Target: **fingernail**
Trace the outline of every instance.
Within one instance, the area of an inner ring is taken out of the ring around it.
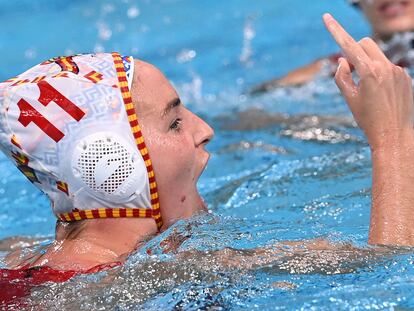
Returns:
[[[326,21],[332,20],[333,18],[331,14],[330,13],[327,13],[323,14],[323,19]]]

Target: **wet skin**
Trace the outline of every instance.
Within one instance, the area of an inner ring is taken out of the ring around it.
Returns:
[[[411,78],[404,69],[391,63],[372,39],[364,38],[357,43],[332,16],[326,14],[323,21],[337,43],[341,48],[345,57],[340,59],[338,68],[335,76],[335,80],[351,111],[358,125],[364,132],[370,146],[373,169],[372,184],[372,201],[369,243],[374,244],[414,246],[414,220],[412,206],[414,202],[414,194],[411,186],[414,180],[414,168],[411,163],[414,150],[413,111],[413,94]],[[351,68],[355,68],[356,73],[360,79],[358,83],[354,81]]]
[[[328,29],[344,52],[345,58],[340,59],[335,80],[358,124],[367,137],[372,152],[373,174],[371,219],[369,237],[369,244],[414,246],[414,220],[412,208],[414,197],[412,186],[414,179],[414,168],[411,157],[414,152],[413,101],[411,79],[403,69],[390,63],[374,41],[368,38],[356,42],[331,16],[327,15],[323,18]],[[204,148],[213,136],[213,131],[206,123],[185,108],[179,100],[177,93],[161,72],[151,65],[137,60],[132,95],[142,129],[153,164],[158,184],[161,203],[161,210],[165,228],[179,219],[187,218],[206,209],[196,187],[197,181],[207,163],[209,156]],[[56,241],[46,252],[33,260],[29,266],[40,266],[45,265],[64,270],[84,270],[100,264],[123,260],[150,236],[157,234],[155,223],[152,219],[95,219],[81,222],[73,229],[57,228]],[[358,85],[352,78],[351,64],[360,78]],[[272,257],[280,253],[271,247],[268,256]],[[263,250],[258,249],[251,252],[260,256]],[[310,243],[299,242],[306,247]],[[329,243],[322,248],[331,247]],[[310,248],[319,247],[311,244]],[[23,266],[18,264],[13,267]]]

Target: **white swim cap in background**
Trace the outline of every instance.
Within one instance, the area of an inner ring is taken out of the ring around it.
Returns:
[[[149,154],[144,141],[132,101],[130,91],[133,77],[134,65],[132,57],[123,57],[116,53],[98,53],[54,58],[37,65],[15,78],[10,79],[0,84],[0,147],[5,154],[13,160],[22,173],[51,199],[53,212],[60,221],[70,221],[97,218],[138,217],[155,219],[159,229],[162,225],[156,181]]]

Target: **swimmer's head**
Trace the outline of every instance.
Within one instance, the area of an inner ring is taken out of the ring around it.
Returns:
[[[189,216],[204,206],[196,188],[196,183],[209,157],[203,148],[212,136],[212,131],[206,124],[179,104],[176,92],[161,73],[151,65],[112,53],[103,53],[54,58],[40,64],[15,78],[0,84],[0,146],[4,153],[11,158],[27,178],[50,197],[54,214],[59,220],[71,222],[84,219],[111,218],[152,218],[160,229],[163,220],[167,225],[177,219]]]
[[[371,25],[374,36],[381,37],[389,36],[396,32],[414,31],[414,0],[350,0],[350,3],[358,7],[363,11]]]

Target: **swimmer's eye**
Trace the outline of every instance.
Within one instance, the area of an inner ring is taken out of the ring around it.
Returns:
[[[170,130],[172,130],[178,132],[181,130],[181,125],[182,119],[178,118],[174,120],[170,126]]]

